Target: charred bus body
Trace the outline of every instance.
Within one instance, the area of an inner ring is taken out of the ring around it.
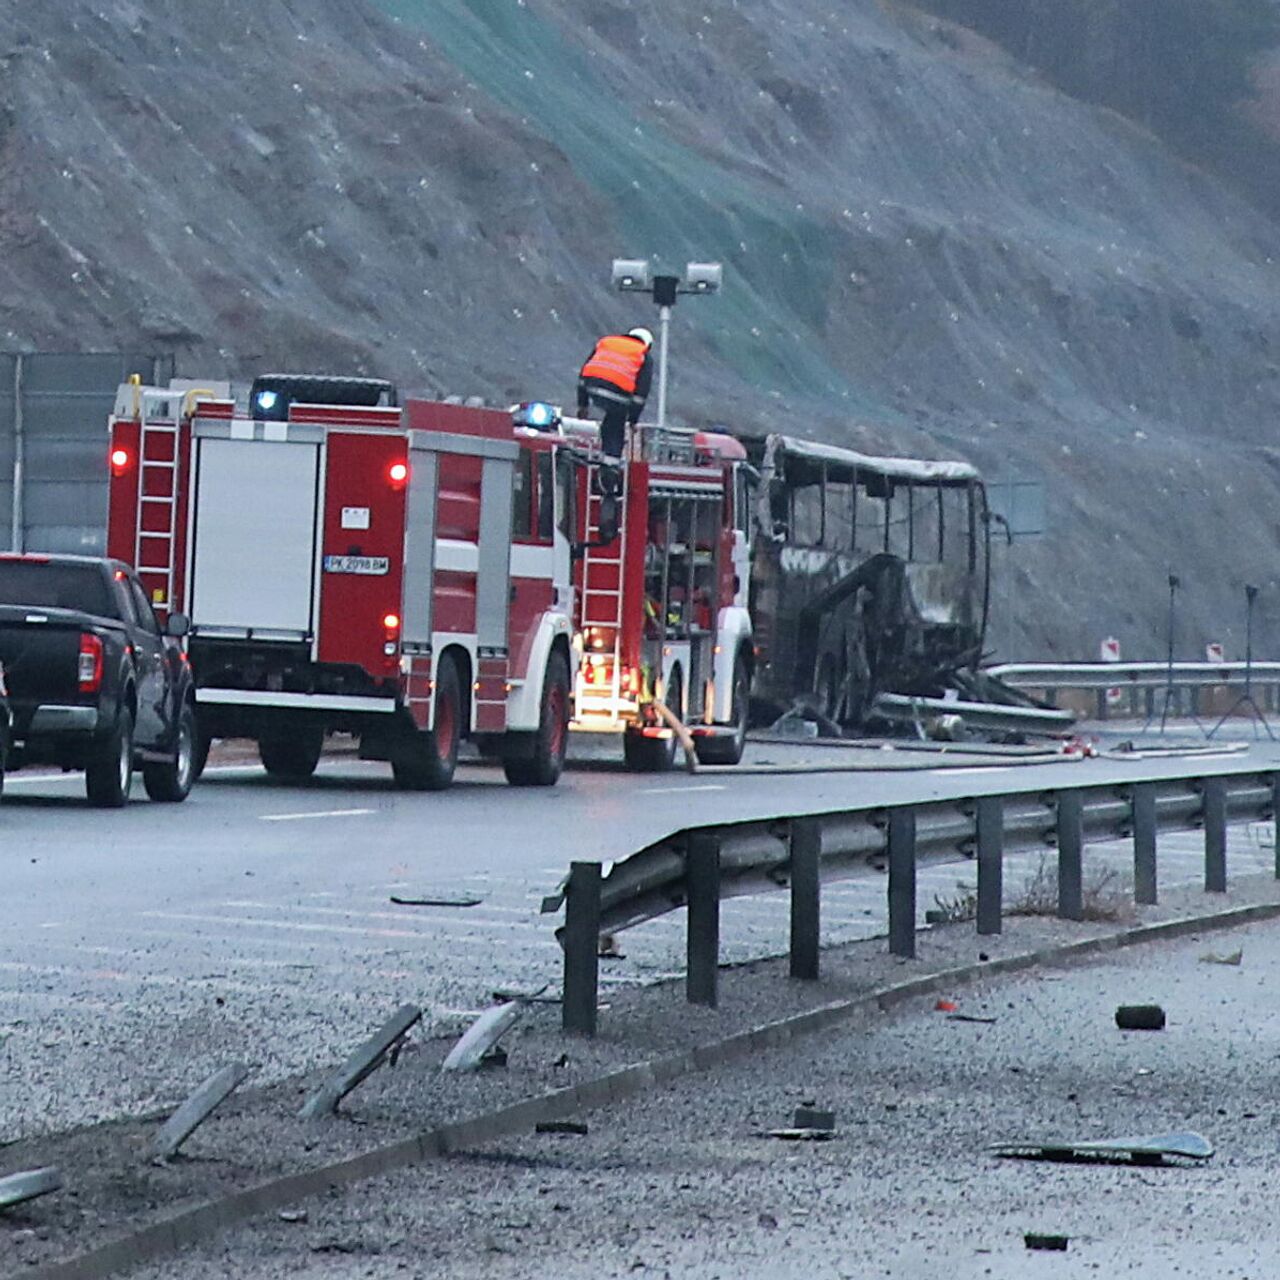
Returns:
[[[752,708],[756,721],[769,721],[800,703],[846,729],[866,725],[878,693],[933,697],[970,686],[982,653],[989,598],[989,524],[984,487],[977,471],[967,463],[875,457],[843,448],[775,434],[747,444],[760,473],[756,504],[758,534],[753,557],[751,604],[758,650]]]

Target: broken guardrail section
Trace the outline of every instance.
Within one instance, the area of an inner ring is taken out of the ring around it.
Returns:
[[[354,1051],[339,1069],[330,1076],[319,1089],[308,1098],[299,1112],[299,1118],[305,1120],[320,1118],[334,1113],[342,1100],[380,1066],[395,1046],[423,1016],[423,1009],[411,1004],[405,1004],[381,1026],[377,1032]]]

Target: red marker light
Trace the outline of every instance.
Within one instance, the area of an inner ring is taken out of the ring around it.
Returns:
[[[129,451],[123,448],[116,448],[110,452],[110,464],[113,474],[121,475],[128,469],[131,459]]]
[[[394,487],[400,487],[404,485],[408,477],[408,465],[404,462],[394,462],[388,469],[388,478]]]
[[[400,619],[398,615],[394,613],[389,613],[384,616],[383,621],[384,628],[389,632],[393,632],[398,630],[400,626]]]

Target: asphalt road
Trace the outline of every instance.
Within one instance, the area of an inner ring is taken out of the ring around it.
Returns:
[[[1152,944],[1103,959],[966,988],[960,1009],[990,1022],[956,1022],[926,999],[650,1093],[633,1103],[591,1113],[586,1136],[528,1135],[313,1200],[289,1223],[272,1215],[139,1275],[144,1280],[180,1273],[192,1280],[232,1275],[250,1280],[322,1280],[344,1276],[513,1280],[552,1275],[568,1280],[629,1276],[794,1280],[883,1276],[901,1280],[1063,1280],[1099,1276],[1263,1279],[1280,1273],[1273,1190],[1278,1167],[1272,1087],[1280,1041],[1273,994],[1280,983],[1280,929],[1273,923],[1176,943]],[[1055,1164],[997,1159],[991,1143],[1051,1138],[1087,1140],[1197,1130],[1217,1148],[1206,1165],[1151,1167]],[[838,1136],[826,1143],[788,1143],[767,1138],[804,1099],[835,1110]],[[1118,1003],[1161,1002],[1169,1021],[1162,1032],[1120,1032],[1112,1017]],[[1066,1236],[1067,1252],[1031,1252],[1025,1233]],[[1239,964],[1205,963],[1239,949]]]
[[[606,760],[583,760],[551,791],[509,789],[496,769],[465,766],[453,791],[425,796],[394,791],[385,767],[342,757],[328,759],[309,788],[278,787],[254,763],[216,766],[183,806],[161,806],[140,798],[118,813],[87,809],[79,777],[10,776],[0,816],[0,851],[5,887],[0,906],[0,1140],[169,1104],[218,1065],[239,1057],[264,1081],[334,1061],[403,1000],[422,1004],[442,1034],[460,1026],[500,986],[529,987],[559,977],[553,919],[537,915],[540,898],[555,886],[571,858],[616,858],[688,823],[967,795],[1074,780],[1184,772],[1185,761],[1057,763],[1026,768],[976,756],[944,770],[928,756],[901,752],[902,772],[630,776]],[[683,918],[677,913],[622,935],[625,957],[605,964],[604,983],[653,980],[683,965]],[[786,943],[786,896],[778,894],[726,904],[722,954],[731,961],[775,953]],[[823,890],[826,941],[850,941],[884,931],[884,879],[871,874]],[[1162,883],[1194,880],[1200,875],[1200,841],[1187,835],[1162,842]],[[921,910],[973,880],[970,867],[930,867],[920,878]],[[753,763],[860,759],[850,750],[760,745],[750,751]],[[1232,870],[1269,866],[1272,855],[1257,831],[1236,830],[1231,843]],[[391,894],[481,898],[474,907],[417,907],[392,904]],[[1280,751],[1270,743],[1252,748],[1259,767],[1280,765]],[[1200,758],[1196,768],[1235,767],[1240,757]],[[899,753],[872,753],[872,761],[898,761]],[[1006,882],[1016,890],[1020,868],[1013,865]]]

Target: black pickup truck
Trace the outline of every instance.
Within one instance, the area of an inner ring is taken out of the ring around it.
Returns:
[[[88,800],[99,807],[121,807],[127,802],[136,765],[140,765],[147,793],[153,800],[183,801],[193,785],[195,740],[194,689],[190,669],[179,642],[189,625],[182,615],[172,615],[162,629],[133,570],[118,561],[88,557],[0,554],[0,667],[5,673],[12,724],[8,769],[37,763],[85,771]]]

